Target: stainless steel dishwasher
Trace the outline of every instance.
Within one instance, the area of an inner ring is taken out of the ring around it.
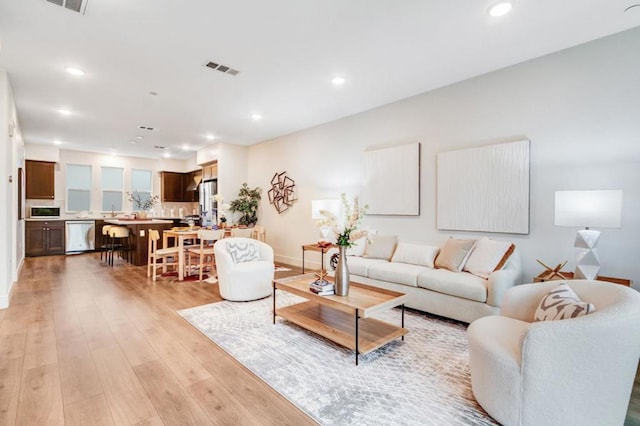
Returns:
[[[95,221],[89,220],[67,220],[65,223],[66,234],[65,245],[65,253],[74,253],[95,250]]]

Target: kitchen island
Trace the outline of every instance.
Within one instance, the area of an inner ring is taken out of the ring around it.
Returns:
[[[96,221],[96,232],[100,237],[100,241],[104,241],[102,244],[106,242],[102,237],[102,225],[108,224],[128,227],[131,237],[131,263],[136,266],[142,266],[147,265],[148,257],[148,229],[158,230],[162,235],[162,231],[172,228],[173,224],[173,220],[149,219],[140,220],[134,219],[115,219],[105,219],[100,221]]]

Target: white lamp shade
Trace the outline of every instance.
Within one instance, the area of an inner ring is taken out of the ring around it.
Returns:
[[[341,203],[340,200],[332,199],[326,199],[322,200],[312,200],[312,219],[323,219],[324,217],[319,213],[323,210],[327,211],[334,214],[337,218],[340,214]]]
[[[560,226],[573,226],[607,228],[617,228],[621,227],[622,206],[623,190],[592,190],[590,191],[557,191],[555,194],[555,225]]]

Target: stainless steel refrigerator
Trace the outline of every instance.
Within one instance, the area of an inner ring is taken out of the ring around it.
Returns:
[[[217,179],[214,179],[201,182],[199,189],[200,214],[202,218],[201,222],[203,226],[208,226],[217,224],[217,204],[213,197],[217,194]]]

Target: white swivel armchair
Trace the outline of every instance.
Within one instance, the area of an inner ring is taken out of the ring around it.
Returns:
[[[268,297],[272,291],[272,283],[274,276],[274,258],[272,248],[265,243],[251,238],[235,238],[231,237],[218,240],[214,246],[220,294],[224,299],[232,301],[248,301]]]
[[[516,286],[508,291],[502,305],[501,316],[489,316],[474,321],[468,328],[471,376],[473,393],[479,403],[494,419],[505,425],[623,425],[640,356],[640,294],[634,290],[620,285],[600,281],[570,280],[568,284],[582,301],[592,303],[596,311],[588,315],[565,320],[533,322],[534,314],[541,300],[559,281]]]

